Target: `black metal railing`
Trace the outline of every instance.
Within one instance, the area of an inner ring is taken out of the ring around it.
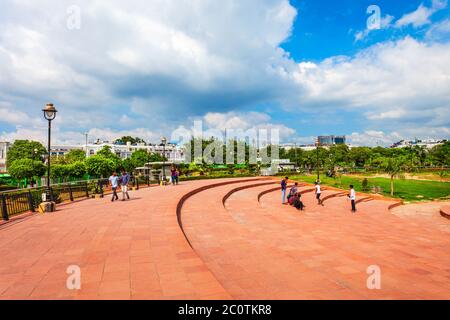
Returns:
[[[46,193],[47,189],[46,187],[38,187],[34,188],[16,190],[0,193],[0,210],[2,219],[6,221],[10,219],[10,217],[30,211],[34,213],[42,201],[42,194]],[[52,185],[50,189],[50,200],[59,203],[70,201],[74,201],[78,199],[91,197],[89,195],[97,194],[103,197],[105,190],[108,185],[108,180],[106,179],[83,181],[56,185]]]

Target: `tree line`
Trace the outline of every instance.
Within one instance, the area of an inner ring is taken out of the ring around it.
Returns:
[[[135,168],[144,166],[146,163],[167,160],[158,153],[150,153],[142,149],[135,151],[130,158],[122,159],[112,151],[109,146],[105,146],[93,156],[87,157],[85,151],[81,150],[72,150],[64,156],[51,156],[51,178],[65,180],[70,178],[75,179],[82,179],[87,176],[97,178],[108,177],[112,172],[124,169],[129,172],[133,172]],[[46,175],[46,167],[47,149],[40,143],[35,141],[23,140],[16,140],[7,152],[7,166],[9,175],[18,180],[27,179],[32,182],[34,177],[41,177]]]

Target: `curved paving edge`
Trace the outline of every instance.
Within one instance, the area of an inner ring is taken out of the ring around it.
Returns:
[[[226,201],[234,194],[240,191],[241,191],[257,187],[267,186],[269,185],[273,185],[276,183],[274,182],[268,182],[270,183],[253,184],[240,187],[234,189],[229,192],[223,197],[222,202],[225,208]]]
[[[198,188],[184,195],[178,202],[176,210],[178,224],[186,240],[191,248],[193,249],[191,242],[187,236],[185,231],[183,227],[182,216],[182,210],[183,206],[188,199],[197,194],[207,190],[223,186],[240,183],[253,182],[271,179],[263,178],[253,178],[251,179],[240,180],[232,181],[228,181],[209,185]]]
[[[450,206],[443,206],[445,207],[441,208],[440,212],[441,216],[447,219],[450,219]]]

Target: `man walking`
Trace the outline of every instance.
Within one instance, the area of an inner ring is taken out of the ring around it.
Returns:
[[[290,177],[284,177],[286,178],[281,181],[282,198],[282,203],[283,205],[286,204],[286,198],[287,186],[289,178]]]
[[[356,211],[356,193],[353,185],[350,185],[350,190],[349,199],[351,200],[352,212],[355,213]]]
[[[115,200],[119,200],[119,198],[117,194],[117,190],[119,182],[119,179],[116,172],[113,172],[112,176],[109,179],[110,184],[112,188],[113,194],[112,200],[110,201],[114,202]]]
[[[122,201],[125,201],[125,195],[129,201],[130,197],[128,191],[128,187],[130,180],[130,175],[124,170],[122,170],[121,185],[122,197]],[[136,178],[137,180],[137,177]]]
[[[316,198],[318,202],[318,205],[322,205],[323,207],[323,204],[321,198],[321,187],[319,182],[316,182],[315,185],[315,190]]]

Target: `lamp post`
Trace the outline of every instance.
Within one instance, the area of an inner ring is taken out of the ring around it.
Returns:
[[[44,118],[48,121],[48,141],[47,168],[47,202],[51,197],[50,181],[51,163],[51,122],[55,119],[57,111],[53,104],[48,103],[46,107],[42,110],[44,114]]]
[[[164,186],[166,184],[166,180],[165,163],[165,148],[167,141],[168,140],[164,137],[162,137],[161,140],[163,147],[163,176],[162,174],[163,181]]]

